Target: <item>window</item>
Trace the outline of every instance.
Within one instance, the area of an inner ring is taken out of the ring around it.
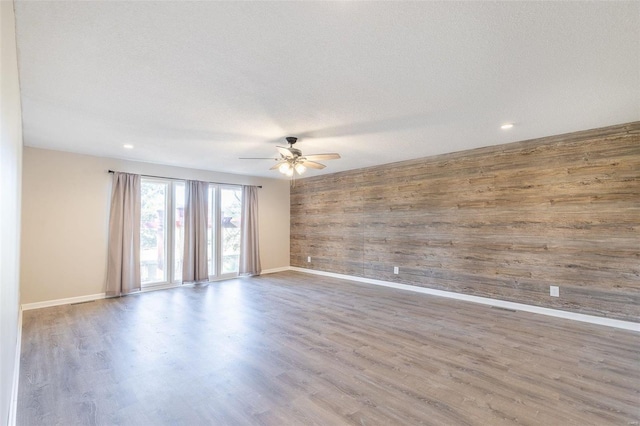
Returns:
[[[141,212],[140,243],[141,283],[143,287],[165,284],[180,280],[182,271],[182,259],[183,229],[182,224],[184,204],[184,183],[161,179],[143,178],[141,182]]]
[[[141,248],[140,252],[141,270],[141,280],[143,285],[148,283],[159,282],[166,282],[167,278],[165,265],[166,253],[166,219],[168,184],[164,182],[142,180],[141,185],[141,215],[140,240]]]
[[[185,186],[184,182],[174,182],[174,191],[173,195],[174,207],[174,218],[173,216],[174,230],[173,236],[174,242],[174,269],[174,281],[182,281],[182,269],[184,245],[184,214],[185,192]]]
[[[182,271],[184,240],[184,220],[185,186],[184,182],[155,178],[141,178],[141,203],[140,254],[142,287],[147,287],[180,282],[182,278]],[[211,280],[233,277],[238,273],[240,246],[242,187],[238,186],[210,184],[208,196],[208,259],[209,276]]]
[[[220,249],[221,255],[221,275],[238,273],[240,249],[241,216],[242,188],[226,187],[222,187],[220,191],[220,214],[221,245]]]
[[[240,247],[242,188],[238,186],[220,185],[211,184],[209,188],[209,220],[208,249],[209,271],[210,279],[214,280],[234,276],[238,273]]]

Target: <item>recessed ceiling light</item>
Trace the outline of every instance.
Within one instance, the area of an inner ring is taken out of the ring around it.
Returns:
[[[505,130],[510,129],[514,126],[513,125],[512,123],[506,123],[501,126],[501,129]]]
[[[134,147],[133,145],[129,144],[125,144],[124,143],[123,148],[128,149],[133,149]]]

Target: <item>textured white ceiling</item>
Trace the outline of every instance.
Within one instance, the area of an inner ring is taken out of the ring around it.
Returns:
[[[284,135],[300,136],[298,146],[305,153],[340,152],[343,159],[327,162],[326,170],[308,172],[314,175],[639,120],[640,116],[640,2],[154,2],[142,1],[96,2],[16,1],[16,15],[25,144],[29,146],[250,175],[278,177],[270,160],[241,160],[237,157],[275,157],[275,144],[284,144]],[[509,132],[499,129],[507,121],[516,125]],[[134,144],[135,150],[123,150],[124,143]]]

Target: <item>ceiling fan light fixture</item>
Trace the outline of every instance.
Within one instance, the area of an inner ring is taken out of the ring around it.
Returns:
[[[299,163],[295,165],[295,171],[299,174],[301,175],[302,174],[306,171],[306,166],[305,166],[301,163]]]
[[[289,171],[293,170],[292,169],[290,164],[285,162],[286,163],[281,164],[278,169],[282,174],[287,174],[288,176]]]
[[[294,173],[294,169],[290,167],[289,167],[285,174],[286,176],[291,177],[292,177]]]

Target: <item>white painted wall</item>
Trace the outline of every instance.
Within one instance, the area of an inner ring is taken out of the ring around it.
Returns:
[[[22,246],[21,277],[21,303],[32,303],[105,293],[108,219],[112,176],[106,171],[112,170],[176,178],[240,184],[262,185],[259,195],[259,208],[261,257],[263,270],[289,266],[289,185],[287,181],[236,175],[83,155],[25,147],[23,161]]]
[[[16,348],[18,333],[19,297],[19,260],[20,198],[21,192],[22,126],[19,81],[18,74],[13,1],[0,1],[0,26],[1,52],[0,87],[0,424],[8,424],[16,364]]]

